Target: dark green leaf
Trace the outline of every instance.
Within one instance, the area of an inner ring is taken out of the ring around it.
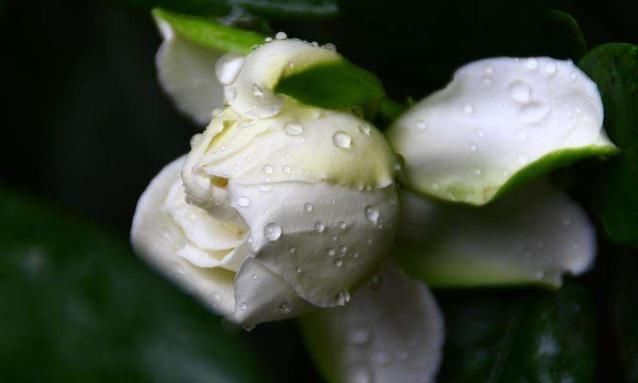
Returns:
[[[614,373],[618,375],[619,382],[638,382],[638,308],[635,303],[638,296],[638,255],[616,250],[614,254],[610,254],[608,261],[610,265],[609,273],[611,289],[610,299],[605,300],[611,310],[612,316],[609,328],[605,338],[606,344],[612,357],[619,365],[612,366]]]
[[[302,71],[283,78],[278,83],[275,88],[275,92],[288,95],[306,104],[327,108],[335,109],[355,106],[373,102],[381,99],[384,94],[383,88],[379,80],[371,73],[352,64],[343,58],[342,60],[314,65]]]
[[[567,284],[557,292],[535,291],[502,291],[450,292],[438,295],[446,320],[446,343],[442,369],[438,381],[442,383],[468,383],[481,382],[498,383],[539,382],[572,383],[593,382],[595,378],[596,351],[594,309],[588,293],[581,285]]]
[[[130,252],[127,244],[100,232],[89,224],[61,214],[17,194],[0,191],[0,329],[0,375],[3,381],[12,382],[257,382],[271,381],[242,332],[224,330],[219,318],[204,310],[198,303],[183,295],[149,270]]]
[[[245,54],[249,53],[253,47],[263,43],[264,37],[257,33],[236,28],[221,24],[212,19],[173,12],[158,8],[153,10],[153,15],[156,19],[158,23],[165,22],[169,24],[175,33],[188,40],[208,48],[225,52],[235,52]]]
[[[583,58],[579,65],[597,84],[602,96],[605,109],[605,117],[604,126],[611,140],[619,147],[621,152],[619,156],[598,168],[598,179],[593,184],[596,209],[608,234],[614,242],[638,246],[638,46],[627,44],[605,44],[594,49]]]

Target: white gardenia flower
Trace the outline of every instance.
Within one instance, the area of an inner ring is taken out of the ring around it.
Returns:
[[[151,183],[139,201],[132,228],[132,241],[138,253],[153,265],[198,297],[211,308],[235,322],[251,327],[257,323],[296,316],[315,307],[333,307],[348,304],[351,292],[377,272],[392,243],[398,215],[397,193],[394,182],[395,158],[384,138],[373,126],[349,112],[326,110],[303,105],[290,98],[274,94],[271,90],[282,62],[334,55],[331,51],[296,40],[285,40],[263,45],[247,56],[240,66],[236,57],[222,58],[220,63],[231,63],[232,68],[217,68],[228,105],[215,115],[203,134],[192,137],[190,154],[169,164]]]

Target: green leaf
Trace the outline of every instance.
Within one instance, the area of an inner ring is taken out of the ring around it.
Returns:
[[[609,264],[610,299],[605,300],[611,313],[610,329],[609,344],[613,353],[610,359],[618,364],[613,371],[619,378],[613,381],[630,382],[638,382],[638,325],[638,310],[635,303],[638,295],[638,258],[637,254],[616,249],[607,259]]]
[[[18,194],[0,191],[0,337],[0,375],[6,381],[65,382],[258,382],[270,381],[268,373],[257,357],[243,334],[224,330],[220,320],[191,299],[184,296],[141,264],[123,241],[100,232],[90,224],[68,216]]]
[[[638,46],[629,44],[605,44],[594,49],[583,58],[579,65],[597,84],[602,97],[605,109],[604,126],[613,142],[621,149],[621,155],[598,169],[598,179],[592,183],[594,190],[596,207],[605,229],[612,240],[618,243],[638,246],[638,84]]]
[[[152,13],[161,29],[163,22],[168,24],[174,33],[185,39],[217,51],[230,52],[245,54],[249,53],[255,46],[263,43],[264,37],[257,33],[232,27],[215,22],[213,19],[173,12],[164,9],[156,8]]]
[[[456,292],[437,295],[446,319],[446,342],[442,368],[438,380],[442,383],[469,383],[478,382],[501,383],[534,382],[568,382],[575,383],[594,382],[596,357],[594,306],[588,291],[578,284],[570,283],[557,292],[523,291],[481,291],[469,293]]]
[[[282,77],[274,89],[276,93],[286,94],[306,104],[329,109],[336,109],[366,104],[380,100],[385,95],[381,83],[375,75],[354,65],[345,59],[336,61],[323,63],[312,66],[305,70]]]

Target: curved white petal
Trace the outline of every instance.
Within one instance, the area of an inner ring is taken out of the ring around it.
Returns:
[[[233,204],[250,227],[249,243],[257,259],[268,269],[288,282],[299,296],[320,307],[326,307],[346,304],[349,298],[349,292],[372,275],[392,244],[398,211],[395,185],[378,190],[360,191],[334,185],[287,182],[262,185],[242,185],[230,180],[229,191]]]
[[[222,107],[224,103],[223,87],[216,76],[215,64],[224,52],[214,50],[209,47],[203,47],[176,34],[171,25],[158,17],[157,22],[164,39],[156,57],[159,81],[163,89],[173,100],[178,108],[198,123],[204,125],[210,121],[213,109]]]
[[[248,259],[242,266],[235,280],[235,299],[237,303],[232,317],[233,321],[243,325],[247,328],[251,328],[257,324],[264,322],[280,320],[298,316],[310,310],[314,307],[298,296],[288,283],[282,278],[268,269],[257,259]]]
[[[324,182],[366,189],[384,187],[393,183],[395,158],[382,134],[371,125],[349,113],[325,110],[302,106],[290,101],[284,106],[286,110],[276,117],[254,121],[243,119],[230,108],[217,115],[200,138],[196,140],[183,171],[184,181],[190,195],[196,203],[208,206],[215,205],[209,201],[213,198],[211,177],[231,179],[236,183],[251,185],[292,181],[309,182]]]
[[[393,252],[407,271],[435,286],[468,286],[536,283],[560,286],[563,273],[582,274],[592,265],[596,251],[595,232],[584,211],[564,194],[544,182],[536,182],[522,188],[483,208],[438,204],[408,192],[401,192],[402,215],[397,243]]]
[[[570,62],[546,58],[517,59],[513,58],[492,58],[471,63],[458,70],[449,86],[419,102],[400,118],[389,131],[388,137],[395,150],[405,158],[405,180],[413,189],[436,198],[478,205],[487,203],[498,194],[506,184],[533,166],[544,167],[587,155],[612,153],[615,149],[602,130],[603,107],[596,85],[579,69]]]
[[[246,57],[245,63],[235,80],[224,88],[225,97],[230,106],[245,117],[254,119],[271,117],[279,112],[284,102],[283,97],[274,94],[273,89],[282,76],[300,71],[307,67],[323,63],[340,60],[340,56],[335,52],[325,48],[314,46],[309,43],[295,39],[278,40],[262,45]]]
[[[390,265],[381,275],[381,279],[357,291],[348,305],[344,307],[317,311],[301,319],[306,342],[318,365],[330,383],[391,382],[411,383],[433,382],[440,363],[444,336],[444,327],[442,315],[433,297],[424,284],[410,279],[396,266]]]
[[[207,306],[214,311],[224,315],[229,315],[233,313],[235,305],[233,290],[233,281],[235,273],[220,268],[208,269],[197,267],[194,262],[178,254],[188,245],[189,241],[178,224],[173,219],[163,206],[169,193],[176,183],[181,184],[179,172],[184,162],[183,156],[168,165],[155,177],[141,197],[137,205],[131,231],[131,241],[137,253],[141,256],[152,266],[201,300]]]

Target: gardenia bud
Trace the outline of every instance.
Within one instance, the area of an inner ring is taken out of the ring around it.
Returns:
[[[383,136],[371,125],[349,112],[326,110],[303,105],[288,97],[273,94],[268,76],[278,76],[276,71],[262,69],[276,67],[280,61],[312,57],[322,57],[324,49],[296,40],[285,40],[263,45],[249,55],[233,82],[226,85],[225,94],[242,100],[238,111],[232,103],[214,117],[204,133],[193,138],[191,153],[167,166],[151,183],[139,202],[132,228],[132,241],[139,253],[214,309],[231,320],[250,327],[257,323],[296,316],[314,307],[331,307],[347,304],[352,291],[374,274],[392,244],[398,211],[396,190],[393,179],[395,159]],[[247,104],[253,96],[264,99],[252,108]],[[249,77],[259,81],[258,89],[248,82]]]

